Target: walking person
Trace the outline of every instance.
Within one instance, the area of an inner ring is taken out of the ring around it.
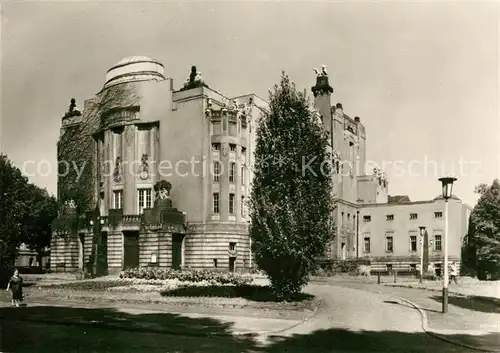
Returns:
[[[23,281],[21,276],[19,276],[19,273],[17,269],[15,269],[12,277],[10,278],[6,291],[9,291],[9,288],[12,292],[12,306],[14,306],[19,307],[20,303],[21,302],[23,298],[22,289]]]
[[[452,262],[451,266],[450,267],[451,271],[450,272],[450,276],[449,283],[450,285],[453,280],[455,284],[458,284],[457,280],[458,272],[458,267],[456,263],[457,262]]]

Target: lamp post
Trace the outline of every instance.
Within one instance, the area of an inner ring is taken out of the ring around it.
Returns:
[[[443,288],[442,309],[442,313],[447,313],[448,309],[448,284],[449,280],[448,271],[448,200],[452,197],[452,193],[453,183],[458,179],[451,177],[444,177],[439,179],[442,184],[442,195],[445,202],[445,216],[444,239],[444,265]]]
[[[423,270],[424,272],[423,265],[423,257],[424,243],[424,239],[426,228],[425,226],[421,226],[419,227],[420,231],[420,277],[419,282],[422,283],[423,281]]]
[[[358,209],[356,212],[357,216],[356,217],[356,257],[358,260],[359,256],[359,216],[360,212]]]

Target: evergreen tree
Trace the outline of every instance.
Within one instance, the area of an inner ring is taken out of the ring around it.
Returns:
[[[254,242],[256,262],[259,268],[267,273],[274,292],[279,299],[290,300],[308,283],[310,273],[317,267],[317,259],[324,256],[326,246],[334,234],[331,168],[331,155],[328,145],[328,139],[316,113],[311,110],[305,94],[298,92],[287,75],[283,72],[280,85],[276,85],[270,95],[270,108],[268,113],[263,114],[258,124],[256,135],[255,163],[250,204],[251,218],[251,236]]]
[[[500,182],[496,178],[490,186],[481,183],[475,190],[481,195],[470,216],[469,232],[465,246],[465,252],[464,265],[469,268],[474,268],[477,274],[481,279],[485,278],[486,271],[491,274],[493,278],[500,278]]]

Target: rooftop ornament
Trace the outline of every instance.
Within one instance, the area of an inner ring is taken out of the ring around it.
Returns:
[[[209,88],[207,84],[206,85],[201,75],[201,71],[197,71],[197,70],[196,66],[192,66],[190,75],[187,81],[181,90],[188,90],[194,88],[200,87],[204,87]]]
[[[319,95],[320,96],[326,94],[330,94],[334,93],[334,89],[329,85],[328,78],[328,74],[327,70],[326,65],[322,65],[322,68],[320,72],[317,68],[312,69],[315,71],[317,77],[316,80],[316,85],[311,88],[312,92],[315,97]]]
[[[82,115],[81,111],[77,108],[76,104],[76,100],[73,98],[71,98],[70,105],[68,110],[65,114],[63,118],[63,120],[66,119],[68,119],[75,116],[80,116]]]

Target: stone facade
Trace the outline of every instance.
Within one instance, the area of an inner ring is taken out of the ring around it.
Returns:
[[[86,161],[90,171],[91,192],[74,187],[86,183],[60,175],[58,182],[59,200],[70,203],[75,194],[67,189],[78,189],[81,200],[90,200],[85,206],[77,205],[77,211],[69,211],[66,207],[53,224],[52,257],[51,267],[55,271],[76,271],[99,266],[106,273],[116,273],[128,267],[142,266],[166,268],[206,268],[246,272],[252,265],[251,242],[248,233],[248,214],[245,204],[251,188],[255,124],[262,111],[268,110],[267,103],[254,94],[230,98],[208,87],[193,66],[187,84],[177,91],[172,78],[165,78],[163,64],[146,57],[130,57],[122,60],[108,71],[103,88],[96,96],[86,101],[82,112],[70,108],[63,118],[58,157],[72,163],[71,153],[80,140],[92,141],[77,158]],[[168,190],[158,190],[154,187],[166,182],[170,185]],[[70,142],[67,137],[69,129],[73,134]]]

